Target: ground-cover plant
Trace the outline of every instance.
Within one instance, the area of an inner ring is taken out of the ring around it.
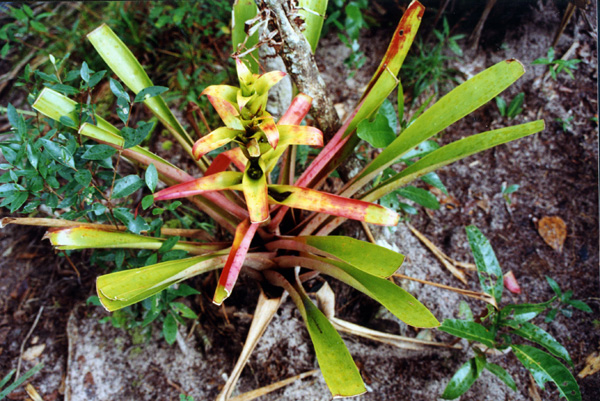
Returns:
[[[366,61],[365,55],[360,49],[360,45],[358,41],[361,30],[369,27],[369,23],[365,19],[364,12],[368,7],[368,1],[364,0],[345,2],[341,0],[335,0],[329,4],[328,15],[325,25],[334,25],[339,31],[338,37],[351,51],[350,55],[343,61],[350,69],[354,71],[362,67]]]
[[[543,58],[539,58],[535,60],[530,64],[535,65],[548,65],[551,77],[555,80],[557,80],[559,74],[563,71],[572,79],[574,79],[573,71],[577,69],[577,64],[582,61],[578,59],[565,60],[559,59],[555,59],[555,51],[553,47],[550,47],[548,50],[547,57]]]
[[[22,375],[17,378],[10,385],[9,382],[15,374],[16,371],[14,369],[7,373],[0,381],[0,400],[2,400],[26,381],[42,369],[44,365],[40,363],[35,366]]]
[[[514,97],[508,105],[507,104],[503,97],[499,96],[496,99],[496,104],[500,113],[501,117],[506,117],[510,119],[513,119],[523,111],[522,107],[524,100],[524,94],[525,93],[521,92]]]
[[[455,57],[447,55],[446,49],[448,48],[455,56],[462,57],[463,53],[461,47],[457,42],[465,37],[464,33],[450,36],[450,27],[445,17],[443,20],[443,27],[441,31],[434,29],[433,32],[438,42],[432,45],[419,38],[413,51],[407,58],[406,62],[401,72],[401,79],[405,88],[411,88],[413,106],[421,94],[431,87],[435,96],[452,83],[459,83],[458,79],[460,72],[447,66],[448,61]]]
[[[356,128],[377,117],[377,111],[398,84],[397,76],[418,28],[425,8],[414,0],[401,19],[384,58],[352,114],[296,180],[294,145],[324,146],[320,129],[300,124],[310,110],[312,99],[301,92],[295,97],[286,113],[277,120],[266,111],[268,92],[285,74],[277,71],[259,74],[257,61],[252,62],[252,45],[241,35],[233,39],[238,86],[212,85],[202,91],[225,124],[194,142],[160,96],[165,89],[154,85],[146,72],[127,47],[106,24],[89,33],[87,37],[118,80],[109,76],[109,86],[116,99],[120,129],[98,115],[89,103],[71,100],[65,87],[43,88],[32,107],[46,118],[47,128],[37,119],[25,120],[16,110],[10,109],[13,139],[1,147],[7,158],[3,203],[17,210],[33,195],[27,176],[13,173],[28,168],[35,175],[41,167],[25,155],[29,146],[33,155],[48,153],[47,165],[69,169],[64,173],[66,181],[95,165],[82,156],[90,151],[101,163],[124,158],[145,169],[144,179],[135,173],[118,178],[116,169],[98,179],[92,167],[88,184],[102,179],[103,187],[94,186],[71,221],[26,221],[53,226],[46,236],[58,250],[67,251],[90,248],[137,249],[148,252],[141,266],[100,276],[97,281],[98,300],[111,312],[142,301],[158,306],[162,291],[191,277],[223,268],[212,300],[220,305],[231,293],[241,272],[258,281],[262,291],[242,355],[220,397],[228,398],[248,356],[286,294],[294,301],[307,327],[324,378],[334,396],[354,396],[366,391],[361,376],[335,327],[311,300],[310,282],[323,274],[344,282],[378,301],[399,319],[414,327],[431,328],[440,325],[426,307],[402,288],[387,280],[402,263],[404,256],[379,246],[347,237],[329,235],[348,218],[374,224],[391,226],[398,223],[398,213],[376,203],[379,199],[452,162],[497,145],[543,130],[543,120],[477,134],[437,148],[427,142],[431,137],[495,97],[525,73],[518,60],[505,60],[483,71],[443,97],[382,146],[383,150],[335,195],[318,190],[324,181],[353,151],[360,140]],[[161,202],[183,197],[234,236],[232,243],[182,242],[148,215],[169,208]],[[177,141],[202,173],[198,179],[139,145],[152,132],[151,121],[132,127],[131,114],[142,102]],[[259,11],[252,1],[238,1],[234,7],[234,20],[251,21]],[[173,334],[173,321],[191,311],[169,304],[163,328]],[[158,260],[165,248],[188,252],[192,257]],[[404,160],[407,167],[373,183],[374,179],[399,160]],[[98,209],[110,224],[95,225],[83,220]],[[97,73],[83,69],[78,69],[84,86]],[[111,200],[125,198],[119,219]],[[154,194],[132,200],[144,186]],[[363,136],[377,137],[375,129],[362,127]],[[208,154],[226,145],[232,147],[213,157]],[[170,187],[155,192],[160,180]],[[312,24],[322,24],[323,17],[312,19]],[[68,194],[82,191],[75,184]],[[318,35],[307,37],[312,46]],[[276,165],[280,168],[278,178],[273,175]],[[119,220],[128,232],[117,226]],[[424,147],[430,151],[418,153]]]
[[[475,355],[459,368],[448,384],[441,398],[454,400],[466,392],[486,369],[495,375],[513,390],[517,390],[515,382],[508,372],[498,365],[487,361],[493,357],[492,351],[512,351],[525,368],[529,370],[539,387],[544,389],[544,383],[551,382],[556,385],[561,396],[569,400],[582,400],[577,382],[569,370],[559,358],[574,367],[568,352],[552,335],[533,323],[533,319],[547,312],[546,323],[553,319],[558,309],[552,305],[555,301],[586,312],[591,312],[589,306],[581,301],[571,299],[572,292],[563,294],[555,281],[548,277],[545,278],[557,295],[546,302],[534,304],[509,304],[499,307],[504,287],[504,276],[490,243],[474,225],[466,228],[468,240],[476,263],[479,280],[483,291],[493,297],[495,304],[487,304],[487,311],[475,318],[467,303],[461,303],[462,319],[445,319],[439,329],[455,336],[467,339],[471,344]],[[523,339],[545,348],[549,353],[521,342]],[[572,309],[561,309],[567,317],[572,314]]]

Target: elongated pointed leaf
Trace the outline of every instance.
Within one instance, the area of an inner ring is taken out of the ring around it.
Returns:
[[[411,326],[427,328],[438,327],[440,323],[423,304],[406,291],[392,282],[385,279],[368,274],[344,262],[315,256],[303,257],[284,256],[277,258],[277,263],[282,267],[300,266],[316,270],[344,282],[369,296],[379,302],[398,318]]]
[[[165,242],[164,238],[149,237],[135,234],[91,227],[76,227],[72,228],[61,228],[49,229],[43,238],[51,241],[52,245],[61,250],[103,248],[120,248],[143,249],[160,249]],[[195,255],[200,255],[220,250],[228,247],[227,243],[221,243],[207,244],[179,241],[170,249],[177,250],[183,250]]]
[[[298,13],[304,18],[305,24],[305,28],[302,32],[310,45],[314,55],[319,40],[327,8],[328,0],[299,0],[298,5]]]
[[[297,236],[295,237],[284,237],[280,240],[271,242],[266,245],[269,250],[275,250],[280,248],[314,253],[323,256],[333,257],[343,261],[362,271],[381,278],[386,278],[395,273],[404,261],[404,255],[398,253],[378,245],[344,236]]]
[[[365,393],[366,389],[363,383],[359,372],[352,358],[341,337],[325,316],[312,302],[305,294],[301,294],[304,311],[303,316],[312,341],[322,374],[331,392],[333,397],[344,397],[353,396]]]
[[[213,254],[178,260],[170,261],[135,269],[121,271],[101,276],[97,280],[97,292],[103,306],[110,312],[138,302],[155,294],[174,284],[191,277],[222,267],[225,263],[227,255]]]
[[[495,298],[497,303],[500,303],[503,290],[503,274],[493,249],[487,238],[481,232],[477,227],[471,225],[466,228],[467,237],[476,263],[479,279],[483,291]]]
[[[98,127],[84,122],[79,131],[81,135],[91,138],[100,143],[105,144],[122,151],[121,154],[128,158],[139,162],[146,166],[153,164],[163,179],[166,178],[176,182],[184,182],[193,180],[193,177],[188,174],[157,155],[138,145],[127,149],[123,149],[124,139],[117,135]]]
[[[479,377],[485,365],[485,357],[481,356],[477,356],[464,363],[451,379],[440,398],[447,399],[456,399],[467,391]]]
[[[287,150],[289,145],[298,145],[323,146],[323,136],[322,131],[314,127],[294,125],[279,125],[277,126],[279,133],[279,143],[276,149],[273,149],[262,155],[267,162],[267,171],[272,171],[282,154]]]
[[[357,177],[357,178],[344,193],[348,197],[368,182],[377,174],[419,144],[475,110],[495,97],[519,78],[525,72],[522,64],[515,60],[511,59],[499,63],[485,70],[459,86],[446,95],[427,110],[405,130],[401,134],[396,140],[379,154]]]
[[[249,160],[243,175],[242,183],[242,187],[248,210],[251,222],[256,223],[262,223],[269,219],[269,203],[267,194],[268,188],[264,165],[261,160]]]
[[[401,172],[380,184],[363,197],[366,200],[373,201],[410,182],[442,167],[461,159],[499,145],[542,131],[544,128],[544,124],[543,120],[538,120],[533,122],[486,132],[478,134],[456,141],[430,153]],[[346,190],[343,194],[347,194]]]
[[[79,117],[76,108],[77,103],[56,91],[49,88],[45,87],[41,92],[32,107],[44,115],[51,118],[56,121],[60,121],[61,116],[67,116],[77,125],[79,125]],[[94,115],[98,127],[110,132],[115,135],[119,135],[120,130],[99,116],[98,115]]]
[[[532,374],[537,384],[543,389],[545,383],[552,382],[557,386],[560,394],[570,401],[579,401],[582,399],[579,387],[574,377],[567,368],[552,356],[536,348],[526,345],[519,345],[515,344],[510,347],[521,362]]]
[[[547,332],[539,327],[529,322],[525,322],[512,331],[515,333],[526,339],[536,343],[542,346],[552,353],[552,354],[565,360],[573,367],[573,363],[566,348],[561,344],[551,335]]]
[[[256,46],[258,42],[258,31],[254,31],[248,36],[246,32],[246,22],[256,17],[258,11],[257,6],[254,0],[235,0],[232,10],[232,36],[233,52],[243,52]],[[259,58],[258,49],[255,49],[243,58],[250,66],[252,72],[257,73],[259,72],[258,58]]]
[[[267,92],[282,79],[288,74],[282,71],[272,71],[263,74],[259,76],[254,85],[255,92],[261,95]]]
[[[209,152],[219,148],[227,144],[233,140],[238,136],[243,134],[245,132],[225,127],[221,127],[213,131],[195,142],[192,151],[195,158],[199,159]]]
[[[444,319],[441,326],[440,325],[439,330],[443,331],[455,336],[467,339],[467,340],[479,342],[493,349],[495,345],[495,334],[487,329],[482,325],[475,322],[459,320],[460,319]]]
[[[247,219],[240,223],[236,229],[234,240],[224,268],[219,279],[219,282],[213,298],[215,304],[220,305],[231,293],[236,282],[252,240],[260,223],[252,223]]]
[[[379,205],[358,200],[345,198],[338,196],[310,189],[293,186],[279,185],[269,185],[269,198],[271,203],[307,210],[319,212],[366,222],[379,225],[393,226],[398,224],[399,216],[396,212]]]
[[[137,95],[141,91],[146,88],[154,86],[154,85],[141,65],[137,60],[133,54],[111,29],[108,25],[103,24],[88,34],[87,37],[105,62],[110,68],[125,84],[125,85]],[[145,99],[144,103],[161,122],[174,136],[186,151],[188,154],[192,155],[191,149],[193,142],[178,120],[172,113],[160,95]],[[200,161],[199,165],[205,172],[206,166]]]
[[[239,147],[235,147],[235,148],[225,151],[217,155],[205,173],[205,177],[206,176],[225,171],[232,163],[241,171],[244,171],[248,160]]]
[[[309,96],[303,93],[300,93],[295,96],[290,105],[282,117],[278,120],[278,125],[300,125],[302,121],[309,111],[312,103],[312,97]]]
[[[240,88],[234,86],[226,85],[211,85],[204,89],[201,95],[205,95],[214,97],[222,99],[227,101],[232,104],[236,104],[237,95],[240,90]]]
[[[517,391],[517,387],[515,382],[511,375],[504,369],[500,366],[496,364],[492,363],[486,361],[485,368],[495,375],[514,391]]]
[[[526,322],[533,319],[548,308],[556,298],[555,297],[543,303],[533,304],[509,304],[500,310],[500,324],[516,328],[516,325]]]
[[[215,109],[219,115],[222,120],[228,128],[238,130],[243,130],[244,128],[240,120],[238,111],[234,105],[226,100],[215,96],[207,95],[208,99]]]
[[[340,164],[351,154],[360,140],[356,135],[352,135],[360,122],[373,115],[398,84],[397,74],[416,35],[425,8],[417,1],[413,1],[406,10],[399,23],[381,63],[354,110],[344,124],[338,131],[329,143],[305,171],[296,184],[301,186],[314,187],[321,182]],[[368,179],[354,190],[353,194],[371,179]]]
[[[162,200],[175,199],[197,195],[209,191],[217,191],[230,189],[240,184],[242,180],[242,174],[238,172],[227,171],[218,173],[203,177],[166,188],[154,194],[154,200]]]
[[[266,137],[268,142],[274,150],[278,144],[280,139],[280,135],[277,127],[272,117],[268,116],[262,121],[259,125],[260,130],[264,133]]]
[[[340,336],[327,318],[312,302],[298,283],[293,285],[277,272],[273,271],[265,271],[265,275],[269,280],[274,280],[287,291],[300,312],[306,325],[313,344],[321,372],[334,398],[355,396],[364,393],[366,390],[360,374],[349,352]]]

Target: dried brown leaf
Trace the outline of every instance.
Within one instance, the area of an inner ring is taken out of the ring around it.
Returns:
[[[565,222],[558,216],[545,216],[538,221],[538,232],[547,244],[555,250],[561,253],[567,234],[567,227]]]

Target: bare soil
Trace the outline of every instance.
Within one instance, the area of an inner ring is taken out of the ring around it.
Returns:
[[[446,130],[438,139],[443,143],[488,130],[543,118],[547,127],[543,132],[460,161],[438,172],[451,194],[440,198],[444,208],[434,212],[423,210],[409,221],[452,258],[471,262],[464,227],[473,223],[490,239],[504,271],[513,271],[522,289],[521,295],[505,294],[503,302],[542,302],[554,295],[543,277],[547,275],[592,307],[594,314],[575,312],[571,319],[559,314],[554,322],[540,325],[566,346],[574,362],[574,375],[584,367],[586,357],[600,346],[598,219],[598,125],[590,119],[597,116],[597,44],[581,17],[571,23],[556,47],[559,57],[573,47],[571,58],[581,59],[574,81],[562,74],[556,82],[545,75],[546,67],[529,65],[536,58],[545,56],[562,13],[552,2],[527,3],[513,22],[508,15],[491,13],[489,32],[484,29],[480,48],[455,61],[453,66],[468,77],[505,58],[517,58],[527,67],[527,74],[502,96],[509,99],[521,91],[525,93],[524,112],[511,121],[501,117],[493,101]],[[103,272],[85,263],[86,253],[74,261],[77,271],[64,259],[58,258],[47,243],[40,241],[43,229],[7,226],[0,233],[0,377],[16,365],[22,351],[43,343],[45,347],[39,358],[23,362],[22,372],[42,360],[47,367],[31,381],[45,400],[177,400],[180,393],[192,394],[196,400],[214,400],[239,354],[248,329],[259,289],[244,277],[224,309],[213,308],[207,295],[196,296],[193,308],[202,312],[198,326],[190,333],[181,331],[182,342],[171,348],[156,335],[145,343],[134,334],[99,322],[107,313],[83,303],[94,291],[95,277]],[[451,376],[470,354],[464,351],[410,352],[352,337],[344,337],[370,391],[359,400],[437,400]],[[296,309],[288,301],[278,312],[243,373],[238,386],[239,394],[318,367],[308,336]],[[365,67],[350,79],[342,62],[348,51],[333,34],[322,40],[317,60],[339,109],[350,110],[386,47],[391,30],[383,21],[381,29],[366,32],[360,43],[369,58]],[[377,240],[407,255],[403,273],[453,286],[461,286],[418,241],[403,223],[394,230],[376,230]],[[330,281],[337,295],[336,314],[343,319],[393,333],[415,336],[416,331],[382,312],[376,303],[336,282]],[[518,392],[512,391],[486,372],[462,400],[534,400],[530,376],[511,353],[492,360],[509,370],[517,382]],[[402,283],[441,319],[455,317],[461,298],[452,293],[410,282]],[[330,395],[319,373],[261,398],[265,400],[330,400]],[[567,224],[568,236],[560,253],[548,246],[538,233],[537,222],[545,216],[559,216]],[[584,400],[600,400],[600,378],[598,374],[578,380]],[[521,185],[508,204],[501,194],[502,183]],[[201,277],[189,283],[211,295],[211,278]],[[538,399],[559,400],[558,391],[548,384]],[[12,400],[29,399],[22,388],[7,397]],[[345,229],[349,234],[363,235],[360,226],[349,224]],[[42,307],[41,316],[30,337],[24,341]],[[573,116],[566,130],[557,120]],[[476,313],[484,309],[482,304],[468,301]],[[449,336],[434,331],[435,340],[449,340]],[[469,289],[478,290],[476,277],[471,276]],[[587,13],[594,22],[595,8]],[[493,21],[508,21],[503,28]]]

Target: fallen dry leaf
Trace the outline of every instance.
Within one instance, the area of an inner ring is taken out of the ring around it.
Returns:
[[[26,361],[31,361],[39,357],[43,352],[45,348],[45,344],[39,344],[41,345],[36,345],[29,348],[24,352],[23,351],[22,359]]]
[[[548,245],[559,252],[561,252],[567,235],[567,227],[564,221],[559,216],[550,216],[552,217],[545,216],[539,220],[537,228],[540,235]]]
[[[599,350],[590,354],[586,359],[586,364],[585,366],[578,375],[579,378],[584,378],[588,376],[600,372],[600,355]]]

